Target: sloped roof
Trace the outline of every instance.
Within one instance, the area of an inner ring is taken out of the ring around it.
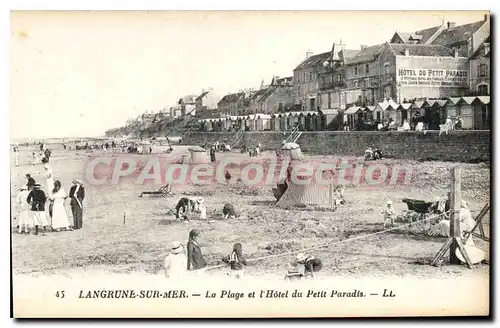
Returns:
[[[209,91],[206,91],[204,92],[196,98],[196,100],[200,100],[201,99],[209,93]]]
[[[420,41],[419,39],[419,44],[424,44],[438,31],[441,26],[434,26],[434,27],[423,29],[415,32],[411,34],[409,40],[413,34],[420,35],[421,37]]]
[[[180,97],[178,104],[184,103],[185,104],[192,104],[196,102],[197,96],[198,95],[187,95],[181,98]]]
[[[345,49],[344,49],[341,51],[343,59],[345,63],[349,63],[361,50]]]
[[[263,88],[258,90],[250,96],[250,100],[256,100],[266,93],[269,88],[268,86],[267,88]]]
[[[380,54],[384,46],[384,44],[378,44],[380,45],[370,46],[372,47],[367,47],[362,50],[353,58],[349,62],[349,64],[355,64],[367,62],[372,61]]]
[[[449,48],[445,47],[441,45],[435,45],[413,44],[399,44],[393,43],[389,45],[392,46],[391,47],[397,55],[405,55],[405,49],[408,49],[410,56],[426,56],[443,57],[454,56],[454,51]]]
[[[279,87],[277,86],[273,86],[266,88],[264,92],[262,93],[257,101],[260,102],[265,101],[269,96],[273,94],[273,92]]]
[[[316,55],[314,55],[305,60],[297,66],[294,70],[300,70],[312,67],[323,66],[323,64],[326,60],[330,58],[331,54],[331,51],[323,53]]]
[[[393,40],[395,35],[398,35],[405,43],[408,42],[409,39],[411,35],[411,33],[405,32],[399,32],[397,30],[391,39],[391,41]]]
[[[455,44],[461,42],[466,41],[486,22],[483,20],[463,25],[457,26],[453,28],[443,30],[431,44],[450,45]]]
[[[219,102],[220,103],[233,103],[238,101],[240,97],[244,95],[244,93],[240,92],[241,93],[237,93],[229,94],[225,95]]]

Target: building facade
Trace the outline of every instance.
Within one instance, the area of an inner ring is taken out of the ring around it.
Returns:
[[[470,59],[470,87],[471,93],[476,95],[483,96],[490,95],[491,91],[491,75],[490,70],[491,66],[490,53],[490,38],[487,38],[486,40],[480,47],[476,52]]]
[[[341,108],[344,109],[354,105],[359,106],[365,106],[374,105],[381,96],[379,88],[380,86],[380,72],[379,57],[385,46],[384,44],[367,47],[363,45],[360,52],[346,64],[345,75],[346,86],[341,91],[340,96]]]
[[[246,94],[243,92],[237,92],[239,93],[234,93],[226,95],[218,102],[218,110],[221,116],[236,116],[245,109],[247,101]]]
[[[324,72],[326,63],[331,56],[331,52],[326,52],[316,55],[307,54],[305,60],[294,69],[293,84],[296,89],[295,103],[303,110],[314,111],[318,110],[318,100],[319,82],[318,77],[320,73]]]
[[[220,102],[220,97],[214,92],[212,88],[207,89],[209,90],[202,90],[202,92],[195,100],[195,105],[197,117],[203,118],[210,117],[215,117],[218,113],[217,108],[219,100]]]

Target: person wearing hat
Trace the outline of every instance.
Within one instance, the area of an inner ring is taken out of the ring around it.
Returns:
[[[18,233],[22,233],[24,227],[24,233],[29,233],[29,229],[33,227],[33,221],[30,215],[30,207],[26,200],[29,194],[28,188],[24,185],[20,190],[19,194],[17,195],[16,202],[18,206],[18,213],[17,217],[19,230]]]
[[[83,224],[83,201],[85,197],[85,190],[81,181],[79,180],[73,180],[73,185],[70,189],[69,193],[69,197],[71,198],[70,204],[72,212],[73,218],[73,229],[81,229]]]
[[[212,146],[210,149],[210,156],[211,162],[216,162],[216,150],[215,146]]]
[[[316,258],[313,256],[306,256],[305,254],[301,253],[300,254],[299,253],[294,261],[298,264],[303,264],[304,266],[304,272],[303,276],[307,278],[308,277],[315,278],[315,272],[319,272],[322,268],[322,262],[320,259]]]
[[[389,226],[393,226],[394,224],[395,216],[396,216],[392,201],[390,200],[389,199],[386,203],[386,205],[383,212],[382,213],[384,220],[384,229],[388,227]]]
[[[196,270],[204,268],[206,264],[206,260],[204,258],[202,253],[201,248],[198,242],[198,238],[200,234],[200,231],[196,229],[192,229],[189,234],[189,240],[187,244],[187,270]]]
[[[174,241],[171,246],[169,254],[166,257],[164,261],[164,270],[166,278],[178,278],[184,276],[186,272],[187,263],[187,259],[184,253],[184,248],[179,241]]]
[[[14,146],[13,149],[14,156],[15,166],[19,166],[19,151],[17,146]]]
[[[44,192],[40,189],[41,185],[36,183],[33,188],[29,193],[26,199],[27,203],[31,205],[31,211],[33,223],[35,227],[35,235],[39,235],[38,234],[40,227],[43,227],[43,231],[42,235],[46,235],[46,228],[48,224],[45,214],[45,205],[47,198]]]
[[[27,181],[27,185],[26,186],[29,192],[30,191],[31,191],[36,183],[34,178],[33,177],[32,178],[30,174],[26,174]]]

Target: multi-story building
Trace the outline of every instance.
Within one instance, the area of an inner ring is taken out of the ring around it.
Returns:
[[[373,46],[361,46],[361,51],[356,54],[345,66],[345,87],[341,91],[340,96],[341,110],[352,105],[364,106],[373,105],[381,97],[378,92],[380,84],[380,69],[378,61],[379,56],[384,48],[385,44],[381,44]]]
[[[220,97],[214,92],[212,88],[207,89],[209,90],[202,90],[202,93],[195,99],[196,107],[196,111],[197,117],[201,118],[214,117],[218,115],[217,108],[218,102],[220,101]]]
[[[244,110],[247,102],[246,95],[244,92],[234,93],[225,95],[218,103],[218,111],[221,116],[237,116],[240,112]]]
[[[466,95],[468,91],[468,58],[460,57],[458,51],[439,45],[405,44],[392,44],[386,43],[379,55],[378,66],[380,86],[378,92],[377,102],[386,99],[392,99],[399,103],[421,98],[441,98]]]
[[[334,45],[331,57],[328,59],[328,63],[323,72],[319,74],[319,88],[318,92],[319,106],[321,110],[325,110],[332,109],[339,110],[341,109],[340,90],[346,88],[346,65],[358,54],[360,50],[354,50],[342,49],[336,50]]]
[[[472,93],[476,95],[483,96],[490,95],[490,86],[491,78],[490,69],[491,65],[490,52],[490,36],[485,41],[479,48],[476,52],[470,59],[470,89]]]
[[[293,84],[296,89],[295,103],[299,105],[303,110],[312,111],[318,110],[318,101],[317,101],[319,86],[318,75],[325,71],[325,63],[331,56],[331,51],[316,55],[312,55],[309,51],[307,54],[305,60],[294,69]]]

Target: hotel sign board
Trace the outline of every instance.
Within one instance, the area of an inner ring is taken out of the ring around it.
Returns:
[[[462,88],[468,87],[469,77],[468,61],[456,58],[450,58],[430,57],[406,58],[398,56],[396,63],[396,80],[397,84],[403,87],[417,87]]]

